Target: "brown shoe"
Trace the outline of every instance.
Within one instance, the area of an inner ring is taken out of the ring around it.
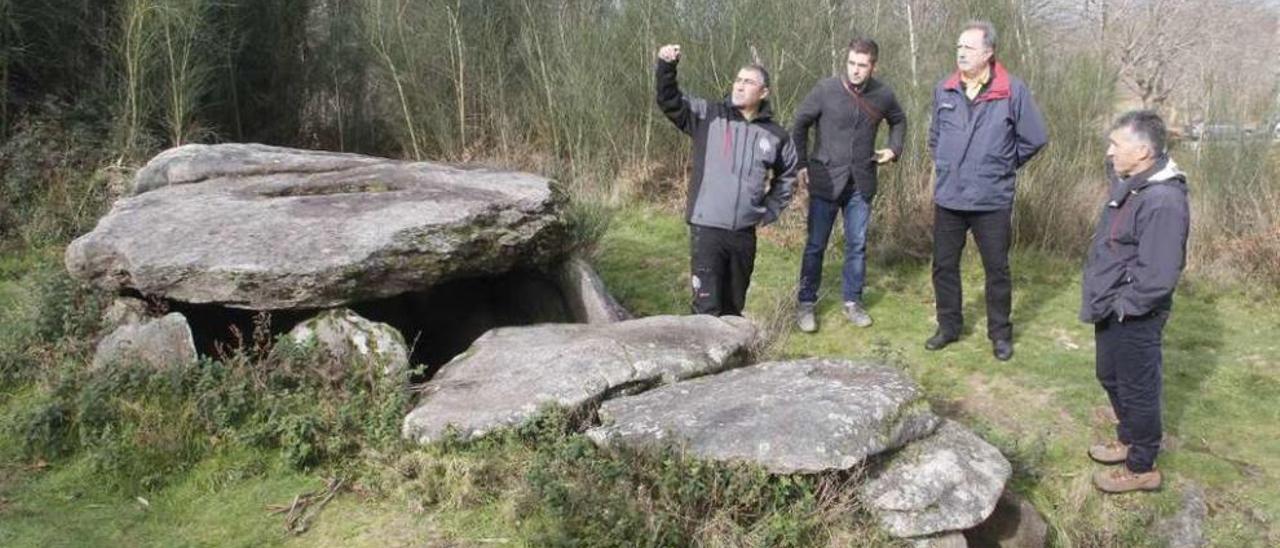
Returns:
[[[1092,445],[1088,450],[1088,456],[1096,462],[1109,465],[1126,462],[1129,450],[1129,446],[1116,440],[1102,444]]]
[[[1123,493],[1140,490],[1147,491],[1158,490],[1162,483],[1161,473],[1156,469],[1143,473],[1135,473],[1130,471],[1125,467],[1116,467],[1098,471],[1093,476],[1093,482],[1096,488],[1107,493]]]

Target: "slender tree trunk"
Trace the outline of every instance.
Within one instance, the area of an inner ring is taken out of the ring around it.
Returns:
[[[389,46],[386,41],[387,30],[385,26],[384,15],[384,10],[381,2],[377,2],[372,8],[372,17],[376,27],[371,30],[374,34],[372,38],[374,50],[386,65],[396,90],[406,128],[408,132],[414,160],[423,160],[422,153],[417,136],[415,125],[407,94],[404,87],[400,70],[391,54]]]
[[[1028,64],[1026,59],[1036,59],[1029,21],[1027,15],[1027,11],[1025,7],[1025,0],[1016,0],[1015,7],[1020,24],[1020,35],[1023,41],[1023,58],[1024,66]]]
[[[9,22],[12,16],[9,0],[0,0],[0,40],[0,139],[8,136],[9,116],[8,104],[9,98],[9,86],[10,72],[9,67],[11,62],[10,55],[17,50],[16,44],[10,44]]]
[[[10,73],[8,60],[7,58],[0,62],[0,138],[4,138],[8,136],[9,121],[8,96]]]
[[[828,11],[826,19],[828,23],[828,29],[830,44],[831,66],[832,74],[840,74],[840,55],[841,50],[837,33],[837,26],[836,24],[839,19],[837,16],[841,7],[839,3],[833,1],[828,3]]]
[[[467,122],[466,117],[467,107],[466,102],[465,61],[462,34],[460,26],[462,0],[458,0],[456,7],[446,9],[454,39],[454,56],[456,106],[458,121],[458,127],[460,143],[459,150],[462,155],[466,156],[467,144]]]
[[[164,26],[165,48],[168,62],[167,66],[169,78],[169,118],[170,140],[172,146],[179,146],[183,144],[183,135],[185,131],[183,116],[185,98],[182,89],[183,84],[181,74],[186,61],[179,61],[176,57],[172,27],[174,23],[172,19],[172,14],[167,14]]]
[[[235,60],[236,49],[228,46],[226,49],[227,80],[231,96],[231,101],[232,117],[237,141],[244,141],[243,129],[238,92],[237,66]]]
[[[1274,87],[1274,99],[1272,108],[1272,112],[1275,116],[1273,122],[1280,124],[1280,63],[1273,63],[1274,71],[1273,85]],[[1280,24],[1276,24],[1276,35],[1273,40],[1273,50],[1272,59],[1280,59]],[[1280,128],[1273,126],[1271,130],[1276,133]],[[1275,136],[1280,137],[1280,133]]]
[[[535,52],[538,59],[540,75],[542,80],[547,108],[547,115],[552,134],[553,146],[556,155],[561,154],[560,142],[558,128],[558,123],[555,113],[555,105],[552,94],[552,89],[546,64],[545,54],[542,47],[541,38],[538,34],[535,25],[530,25],[528,31],[533,33]],[[525,0],[524,6],[528,21],[536,21],[532,8],[527,0]]]
[[[907,24],[909,42],[910,62],[910,67],[912,78],[912,83],[913,89],[919,87],[918,68],[918,52],[912,5],[912,0],[904,0]]]
[[[147,15],[151,8],[144,0],[129,0],[124,9],[125,27],[121,45],[125,68],[125,131],[123,147],[126,154],[131,154],[136,146],[142,120],[140,96],[142,92],[145,62],[142,56],[147,55],[148,41],[144,35]]]
[[[653,73],[654,55],[653,48],[656,42],[652,28],[652,21],[653,7],[652,0],[646,0],[645,7],[645,39],[641,46],[641,69]],[[651,103],[645,110],[645,127],[640,167],[646,168],[649,164],[651,140],[652,136],[654,107]]]
[[[872,35],[877,36],[879,35],[878,29],[879,25],[881,10],[881,0],[876,0],[874,7],[874,11],[872,19]]]

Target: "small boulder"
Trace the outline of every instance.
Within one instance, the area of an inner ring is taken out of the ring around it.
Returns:
[[[982,524],[965,532],[967,537],[975,546],[990,546],[1002,548],[1044,548],[1048,541],[1048,524],[1036,508],[1026,499],[1007,489],[1000,498],[994,511]]]
[[[992,513],[1012,471],[1011,465],[1000,451],[954,421],[946,420],[933,435],[911,444],[891,456],[860,488],[860,496],[890,534],[902,538],[919,537],[971,528],[981,523]]]
[[[344,308],[327,311],[294,327],[289,334],[292,341],[298,344],[316,344],[319,349],[332,363],[344,368],[360,360],[372,360],[388,376],[397,375],[409,367],[409,353],[401,333],[388,324],[375,322],[362,317],[349,309]]]
[[[114,299],[103,313],[102,322],[102,331],[111,332],[124,325],[144,323],[149,317],[146,302],[140,299],[120,296]]]
[[[99,343],[92,361],[92,369],[99,370],[110,365],[142,366],[158,370],[195,364],[197,357],[191,330],[183,314],[171,313],[160,318],[142,322],[122,325],[111,332]]]

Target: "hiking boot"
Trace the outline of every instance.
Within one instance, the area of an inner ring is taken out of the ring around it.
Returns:
[[[796,320],[798,328],[803,332],[808,333],[813,333],[817,331],[817,326],[815,313],[816,303],[808,303],[800,302],[797,308],[797,318]]]
[[[958,340],[958,337],[954,336],[950,336],[945,334],[939,330],[925,342],[925,349],[931,351],[939,350]]]
[[[1107,443],[1094,445],[1088,449],[1088,456],[1093,460],[1099,463],[1110,465],[1126,462],[1129,450],[1129,446],[1120,442],[1116,439]]]
[[[855,301],[849,301],[844,303],[844,312],[849,321],[858,327],[867,327],[874,323],[872,319],[859,302]]]
[[[1159,470],[1153,469],[1147,472],[1139,473],[1132,472],[1125,466],[1121,466],[1098,471],[1093,476],[1093,482],[1096,488],[1107,493],[1123,493],[1141,490],[1146,491],[1158,490],[1162,483],[1162,476]]]

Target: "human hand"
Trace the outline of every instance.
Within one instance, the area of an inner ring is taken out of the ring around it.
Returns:
[[[876,151],[875,152],[875,162],[878,164],[885,164],[892,161],[896,158],[896,154],[890,149],[881,149]]]
[[[678,62],[681,54],[681,46],[677,44],[669,44],[661,47],[658,52],[659,59],[669,63],[674,63]]]

